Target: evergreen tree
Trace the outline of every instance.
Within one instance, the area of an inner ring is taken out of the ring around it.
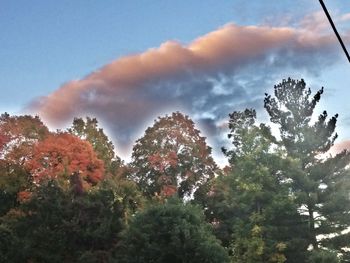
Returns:
[[[334,156],[323,157],[334,143],[337,137],[335,130],[338,114],[329,119],[326,111],[319,115],[318,119],[313,123],[312,119],[315,108],[323,93],[323,88],[312,97],[310,89],[306,87],[304,80],[293,80],[289,78],[274,87],[274,97],[266,94],[264,105],[270,117],[271,122],[279,125],[281,139],[280,143],[285,149],[288,156],[294,160],[294,166],[284,168],[294,170],[290,175],[293,194],[308,225],[308,242],[314,250],[325,248],[342,253],[345,259],[346,253],[344,249],[350,242],[350,235],[346,229],[350,227],[349,172],[348,166],[350,159],[350,152],[344,151]]]
[[[294,221],[301,223],[301,219],[297,211],[297,207],[289,194],[289,189],[285,174],[281,172],[281,167],[286,164],[279,151],[274,146],[275,139],[271,134],[270,130],[266,125],[255,126],[256,112],[248,109],[243,112],[233,112],[230,116],[229,126],[230,130],[229,137],[232,141],[233,146],[232,150],[223,150],[229,159],[231,167],[227,173],[217,178],[212,185],[206,209],[207,218],[216,226],[216,232],[219,238],[223,240],[224,244],[231,247],[233,262],[285,262],[288,258],[288,262],[303,262],[306,244],[302,239],[303,228],[293,225]]]

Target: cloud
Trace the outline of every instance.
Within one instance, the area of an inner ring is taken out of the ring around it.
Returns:
[[[350,13],[346,13],[346,14],[341,15],[339,19],[339,21],[343,22],[350,21]]]
[[[318,11],[307,15],[300,21],[300,27],[304,30],[320,34],[322,34],[332,32],[332,29],[326,16],[323,10],[322,11]]]
[[[165,42],[157,48],[150,49],[142,53],[121,57],[79,80],[69,81],[47,96],[37,98],[29,105],[28,110],[39,115],[50,125],[56,127],[65,125],[77,116],[95,116],[106,126],[118,146],[126,149],[142,132],[150,121],[160,115],[177,110],[187,113],[206,128],[205,135],[214,135],[213,144],[223,143],[219,137],[223,130],[221,126],[228,113],[248,107],[262,108],[262,97],[264,92],[283,77],[298,77],[302,74],[315,74],[335,59],[334,44],[337,40],[326,35],[320,35],[310,29],[301,29],[289,27],[243,26],[228,24],[195,40],[187,46],[175,41]]]
[[[350,150],[350,140],[344,140],[342,141],[334,144],[329,151],[329,153],[333,156],[343,151],[344,150]]]

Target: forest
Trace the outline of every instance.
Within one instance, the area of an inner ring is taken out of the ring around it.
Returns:
[[[255,109],[235,110],[227,117],[229,146],[221,148],[230,165],[219,168],[212,156],[211,149],[192,120],[180,112],[158,117],[154,122],[134,144],[130,163],[125,163],[118,155],[118,151],[100,126],[96,118],[75,118],[66,130],[51,131],[38,116],[23,115],[15,117],[4,112],[0,118],[0,262],[23,262],[27,263],[56,262],[73,262],[170,263],[174,262],[213,263],[260,263],[264,262],[287,263],[325,263],[350,262],[350,152],[346,150],[336,154],[329,151],[337,139],[336,126],[338,115],[329,116],[325,110],[317,116],[316,109],[324,90],[312,91],[304,81],[288,78],[275,85],[273,94],[265,94],[263,105],[270,119],[270,123],[258,123]],[[277,132],[272,132],[271,125],[278,126]]]

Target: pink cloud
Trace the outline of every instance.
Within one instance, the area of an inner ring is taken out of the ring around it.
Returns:
[[[343,151],[344,150],[350,150],[350,140],[345,140],[338,143],[335,143],[334,146],[333,145],[329,151],[329,153],[333,155],[333,156]]]
[[[311,28],[301,29],[289,27],[251,26],[241,26],[233,24],[229,24],[194,40],[187,46],[175,41],[168,41],[155,48],[150,49],[142,53],[123,57],[112,62],[79,80],[69,81],[47,96],[38,98],[29,105],[29,111],[40,115],[49,125],[57,127],[71,120],[76,116],[94,115],[107,124],[117,138],[125,137],[124,142],[130,140],[136,127],[141,127],[145,121],[156,117],[166,110],[178,110],[187,109],[190,113],[198,110],[196,105],[205,105],[200,110],[208,110],[215,109],[208,98],[217,98],[223,105],[223,100],[227,100],[223,111],[227,114],[226,110],[230,107],[231,101],[240,96],[238,91],[234,89],[226,96],[211,93],[210,79],[219,78],[223,75],[230,77],[243,69],[252,65],[262,68],[267,76],[275,68],[291,67],[302,69],[313,63],[316,67],[320,67],[318,59],[325,53],[330,54],[336,40],[328,35],[320,35]],[[256,74],[253,68],[252,75]]]
[[[151,84],[177,75],[200,72],[215,69],[219,70],[226,65],[237,67],[276,48],[292,45],[298,49],[302,49],[306,47],[329,45],[329,39],[319,38],[314,35],[306,36],[297,30],[285,27],[281,28],[249,26],[239,26],[230,24],[195,40],[187,46],[173,41],[165,42],[158,48],[151,49],[140,54],[123,57],[105,66],[82,79],[68,82],[46,97],[39,98],[31,104],[30,108],[41,115],[44,119],[52,123],[59,123],[83,112],[94,112],[94,108],[113,107],[126,100],[131,100],[138,105],[137,109],[143,109],[143,101],[133,101],[132,91],[140,89],[146,84]],[[314,40],[318,40],[316,45]]]

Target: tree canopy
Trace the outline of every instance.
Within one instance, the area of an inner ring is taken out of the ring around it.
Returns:
[[[103,179],[104,169],[103,162],[98,158],[90,143],[81,140],[77,137],[66,133],[57,133],[50,136],[36,145],[33,150],[33,156],[26,164],[26,166],[33,178],[34,183],[40,183],[41,180],[49,178],[56,178],[63,183],[61,184],[70,183],[70,177],[75,175],[84,189],[96,184]]]
[[[109,139],[102,128],[99,128],[97,119],[88,117],[85,120],[81,118],[74,118],[72,126],[68,130],[68,132],[82,139],[87,141],[91,144],[99,159],[103,160],[106,171],[109,172],[115,173],[121,164],[121,159],[116,155],[112,141]]]
[[[330,117],[325,110],[316,116],[317,106],[323,94],[323,88],[313,94],[303,80],[286,79],[274,87],[274,95],[265,94],[264,105],[272,123],[258,123],[255,109],[234,110],[228,117],[228,137],[231,143],[222,149],[229,163],[225,168],[217,168],[205,139],[189,117],[178,112],[158,118],[134,144],[131,163],[121,162],[113,145],[95,118],[75,118],[72,125],[66,132],[49,130],[38,116],[11,116],[7,113],[0,115],[0,262],[171,262],[294,263],[350,262],[350,165],[350,152],[345,150],[337,154],[329,154],[337,138],[336,129],[338,114]],[[272,133],[271,124],[280,128]]]
[[[147,128],[144,136],[137,141],[133,148],[132,159],[132,166],[134,170],[132,177],[139,185],[142,190],[149,196],[160,195],[171,195],[175,193],[180,197],[190,196],[208,180],[213,177],[217,167],[211,155],[211,149],[206,143],[204,137],[200,136],[200,131],[196,129],[193,122],[189,117],[175,111],[171,116],[160,117],[152,127]]]
[[[281,139],[279,143],[285,148],[288,156],[294,159],[293,173],[290,174],[293,194],[300,208],[308,223],[308,242],[315,250],[325,248],[337,251],[345,256],[347,253],[345,248],[349,243],[350,234],[345,232],[350,226],[350,212],[349,191],[350,181],[348,165],[350,160],[350,153],[346,150],[334,156],[329,156],[325,159],[320,156],[326,154],[337,138],[335,130],[338,114],[328,119],[328,115],[325,110],[319,115],[317,120],[313,123],[312,118],[315,108],[323,93],[323,88],[311,97],[311,91],[303,80],[297,80],[287,79],[274,87],[275,92],[274,97],[266,94],[264,104],[272,122],[279,125]]]
[[[209,225],[204,221],[204,217],[200,209],[197,207],[174,200],[170,200],[164,204],[152,206],[145,211],[137,215],[123,235],[123,240],[119,245],[118,250],[119,254],[118,262],[132,263],[153,262],[194,262],[203,262],[207,263],[214,262],[222,263],[229,262],[227,253],[212,233]]]

